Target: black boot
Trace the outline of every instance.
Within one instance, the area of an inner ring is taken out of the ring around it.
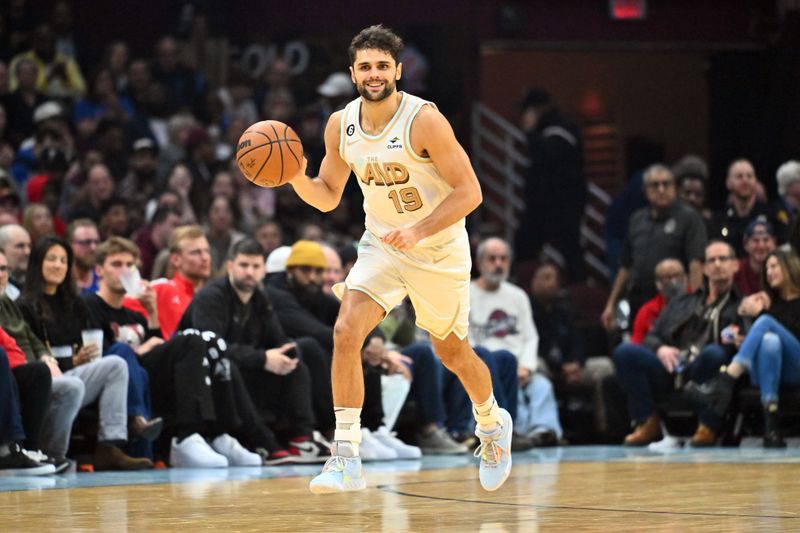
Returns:
[[[785,448],[786,444],[781,435],[780,428],[780,414],[777,403],[770,403],[764,407],[764,416],[765,426],[763,444],[764,448]]]
[[[725,417],[731,402],[736,379],[725,372],[721,372],[701,385],[694,382],[687,383],[684,389],[686,396],[690,401],[698,406],[703,406],[707,407],[716,415],[720,417]]]

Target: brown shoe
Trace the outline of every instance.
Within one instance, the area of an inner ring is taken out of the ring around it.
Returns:
[[[94,459],[94,466],[95,470],[138,470],[152,468],[153,464],[149,458],[136,458],[128,456],[119,447],[103,442],[98,442],[95,450]]]
[[[698,426],[690,442],[691,447],[705,447],[714,446],[716,442],[716,433],[707,426],[701,423]]]
[[[129,439],[140,438],[150,442],[156,440],[160,434],[163,427],[163,419],[159,417],[148,420],[143,416],[129,416],[128,427]]]
[[[658,441],[662,439],[662,435],[660,419],[657,415],[651,415],[644,423],[637,425],[632,433],[625,437],[623,445],[628,446],[645,446],[652,442]]]

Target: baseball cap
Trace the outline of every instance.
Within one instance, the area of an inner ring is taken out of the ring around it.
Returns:
[[[749,238],[757,234],[763,234],[765,233],[774,238],[777,237],[773,226],[762,214],[752,220],[747,226],[744,233],[745,238]]]
[[[349,75],[341,72],[337,72],[329,75],[325,81],[316,89],[321,96],[330,97],[351,96],[355,94],[355,88]]]
[[[63,111],[61,105],[54,101],[46,101],[35,108],[33,118],[34,123],[37,124],[53,118],[63,118]]]
[[[291,247],[287,246],[280,246],[272,251],[266,259],[266,273],[268,274],[284,272],[286,269],[286,261],[291,251]]]
[[[321,246],[318,242],[307,240],[299,240],[291,247],[291,251],[286,261],[286,267],[301,266],[309,266],[323,269],[327,267],[327,263]]]
[[[146,137],[142,137],[134,141],[132,145],[132,150],[135,152],[142,150],[147,150],[156,151],[156,146],[154,141],[150,138]]]

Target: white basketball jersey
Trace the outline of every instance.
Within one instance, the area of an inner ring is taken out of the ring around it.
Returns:
[[[342,117],[339,152],[343,160],[349,164],[358,181],[364,196],[365,227],[379,239],[393,229],[411,226],[431,213],[452,190],[451,186],[443,179],[430,158],[414,153],[410,140],[411,125],[416,115],[424,105],[435,105],[402,91],[402,98],[396,113],[382,132],[377,135],[367,135],[360,126],[361,97],[347,104]],[[423,239],[418,245],[433,246],[449,242],[464,232],[465,223],[463,218],[456,223],[436,234]]]

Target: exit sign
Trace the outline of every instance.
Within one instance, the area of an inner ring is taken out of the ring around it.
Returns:
[[[647,0],[609,0],[609,11],[610,15],[613,20],[642,20],[646,19],[647,13]]]

